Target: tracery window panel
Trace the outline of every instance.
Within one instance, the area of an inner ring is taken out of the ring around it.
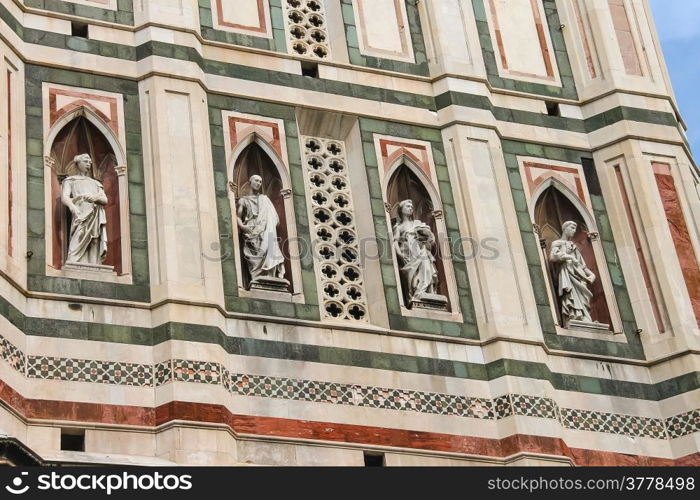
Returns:
[[[321,319],[330,320],[368,322],[369,318],[355,215],[344,142],[335,140],[306,136],[301,138],[307,191],[310,201],[310,210],[312,244],[321,304]]]

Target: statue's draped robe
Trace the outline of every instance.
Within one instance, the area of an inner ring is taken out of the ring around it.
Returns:
[[[70,176],[63,181],[63,190],[69,190],[71,200],[77,209],[72,216],[68,249],[66,263],[79,263],[102,264],[107,254],[107,220],[104,205],[86,200],[87,195],[105,197],[103,186],[100,182],[92,178],[84,176]],[[93,245],[98,245],[97,262],[91,262],[91,254],[95,255],[94,251],[90,251]]]
[[[435,265],[435,259],[431,252],[431,248],[434,241],[434,236],[428,225],[420,221],[413,220],[397,224],[394,229],[400,265],[400,272],[408,288],[409,302],[421,300],[425,294],[435,293],[435,288],[438,278],[438,274]]]
[[[279,222],[279,218],[272,202],[266,195],[251,195],[240,198],[238,203],[242,210],[241,219],[245,227],[244,236],[245,243],[243,251],[252,282],[262,276],[270,276],[278,278],[284,278],[284,258],[279,246],[276,229]]]
[[[577,246],[573,241],[558,240],[552,243],[551,258],[554,264],[554,270],[557,281],[558,294],[561,300],[561,309],[564,316],[569,319],[589,322],[593,321],[590,314],[593,293],[589,290],[587,277],[591,274]],[[571,261],[560,260],[562,255],[572,255],[575,259]]]

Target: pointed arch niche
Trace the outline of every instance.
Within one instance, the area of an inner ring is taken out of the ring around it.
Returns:
[[[232,221],[232,235],[235,253],[235,261],[239,295],[245,297],[298,302],[304,302],[301,278],[300,255],[299,241],[297,237],[291,181],[286,156],[284,125],[282,121],[224,111],[224,124],[227,154],[229,197]],[[270,290],[251,288],[251,280],[243,256],[243,238],[236,223],[238,198],[250,194],[249,178],[253,175],[260,175],[263,180],[263,191],[271,200],[279,218],[277,229],[278,240],[284,257],[285,279],[290,282],[287,290]]]
[[[374,136],[383,169],[380,166],[380,175],[382,182],[382,192],[386,210],[392,262],[393,261],[402,314],[409,317],[417,317],[462,322],[462,317],[458,302],[456,282],[452,265],[450,244],[447,235],[441,200],[436,185],[436,178],[430,143],[380,136]],[[427,224],[435,237],[435,242],[431,250],[438,276],[435,294],[447,298],[443,309],[433,308],[411,307],[407,293],[407,286],[399,269],[399,265],[394,249],[394,240],[393,229],[399,217],[399,203],[410,198],[414,204],[414,218]]]
[[[47,275],[71,278],[131,284],[131,243],[129,223],[127,167],[123,136],[121,96],[102,93],[94,94],[78,89],[44,86],[48,107],[45,111],[46,131],[44,149],[46,212],[46,255]],[[61,203],[61,185],[65,178],[76,173],[73,160],[76,155],[88,153],[93,161],[91,176],[102,183],[108,200],[106,208],[108,248],[103,270],[85,270],[65,267],[65,263],[71,220],[68,209]]]
[[[533,226],[540,243],[540,258],[547,287],[555,323],[560,334],[610,339],[610,333],[622,333],[622,325],[602,245],[598,235],[587,188],[581,166],[541,160],[521,161],[521,167],[525,180]],[[609,325],[609,329],[565,328],[561,312],[560,300],[557,293],[557,278],[549,258],[553,241],[561,239],[563,222],[572,221],[577,223],[577,231],[573,239],[588,267],[596,276],[596,280],[589,288],[593,295],[591,302],[591,316],[594,321],[604,325]],[[624,335],[619,335],[614,338],[624,342]]]

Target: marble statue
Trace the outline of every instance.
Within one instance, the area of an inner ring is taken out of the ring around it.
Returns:
[[[435,242],[435,236],[430,228],[426,223],[414,219],[414,203],[410,199],[399,202],[398,219],[393,229],[395,251],[398,258],[400,273],[407,288],[406,293],[408,306],[433,309],[446,309],[447,300],[444,296],[437,294],[438,273],[431,250]]]
[[[108,202],[102,183],[91,177],[89,173],[92,166],[92,160],[89,154],[82,154],[75,157],[73,161],[79,173],[67,177],[63,180],[61,201],[70,211],[72,216],[69,237],[68,252],[66,260],[66,265],[75,264],[91,266],[101,266],[107,256],[107,221],[105,207]]]
[[[277,229],[280,219],[270,198],[262,192],[263,179],[260,175],[252,175],[249,180],[252,194],[240,197],[237,202],[237,210],[238,226],[244,241],[243,255],[251,278],[250,288],[270,289],[283,291],[287,289],[289,282],[284,279],[285,272],[283,255],[278,242]]]
[[[577,224],[571,221],[563,223],[561,239],[554,241],[551,247],[550,260],[554,265],[554,274],[557,285],[557,293],[560,299],[561,309],[565,325],[570,325],[572,321],[583,323],[593,323],[591,316],[591,301],[593,294],[589,289],[589,285],[593,284],[596,278],[595,274],[588,268],[575,242],[572,240],[577,230]]]

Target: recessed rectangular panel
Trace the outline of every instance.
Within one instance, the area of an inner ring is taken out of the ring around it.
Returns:
[[[642,76],[643,73],[627,10],[625,5],[624,0],[608,0],[610,11],[626,73],[631,75]]]
[[[555,80],[555,63],[552,57],[552,50],[549,38],[546,18],[542,8],[541,0],[487,0],[494,45],[501,71],[506,74],[514,76],[548,80]]]
[[[212,12],[215,28],[230,31],[259,36],[271,37],[270,17],[268,0],[211,0],[212,4]]]
[[[352,0],[356,19],[360,49],[363,54],[386,58],[404,60],[413,60],[412,46],[406,10],[402,0]]]

